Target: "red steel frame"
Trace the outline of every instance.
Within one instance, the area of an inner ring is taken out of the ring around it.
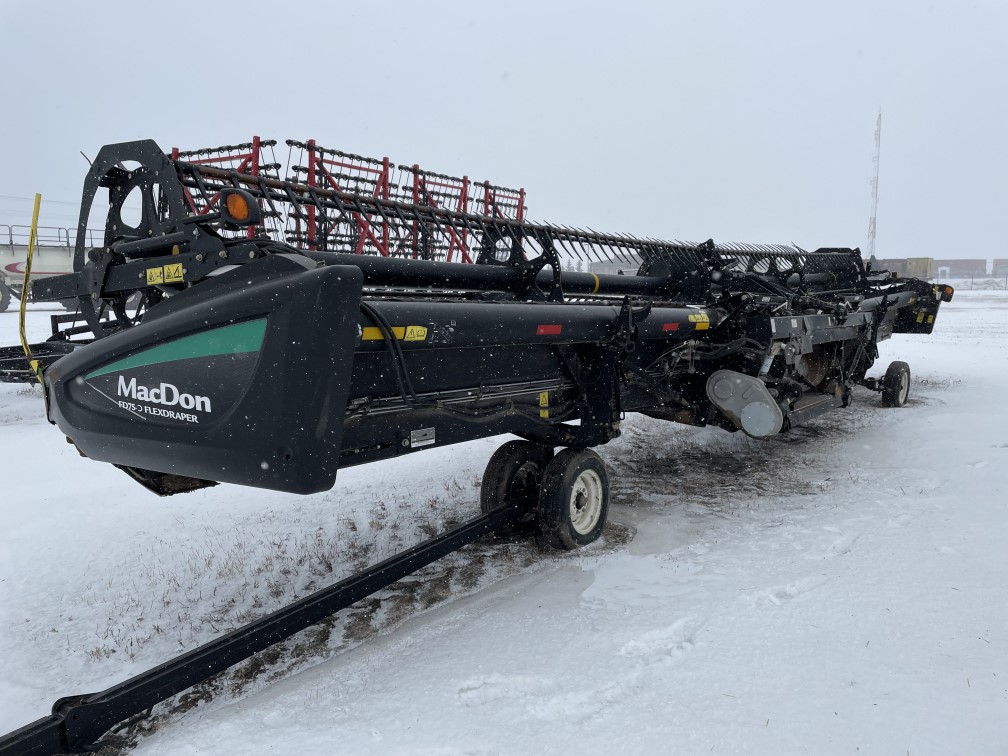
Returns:
[[[322,151],[313,138],[307,142],[308,150],[308,185],[314,187],[318,186],[318,178],[323,177],[326,187],[346,192],[346,188],[339,183],[330,168],[361,171],[366,174],[373,174],[375,178],[372,194],[375,198],[389,199],[391,186],[390,178],[392,164],[387,156],[380,161],[380,167],[373,167],[361,161],[354,163],[353,158],[333,150]],[[389,256],[390,230],[386,221],[381,222],[380,239],[373,230],[369,219],[355,211],[352,215],[359,228],[357,241],[354,252],[362,255],[369,240],[382,256]],[[316,212],[314,206],[308,206],[307,232],[309,249],[316,249],[317,236]],[[326,157],[327,153],[335,157]]]
[[[483,214],[487,216],[493,216],[504,219],[505,215],[498,205],[498,197],[502,203],[514,204],[516,210],[515,219],[519,221],[524,220],[525,202],[525,188],[515,190],[503,187],[496,187],[492,185],[488,181],[484,181],[482,186],[484,190],[483,201]]]
[[[253,137],[248,153],[239,153],[228,150],[226,154],[212,155],[216,149],[207,150],[209,157],[192,159],[187,156],[185,161],[192,164],[201,165],[215,164],[219,166],[223,164],[229,164],[236,172],[259,176],[261,159],[261,139],[257,135]],[[219,192],[215,193],[203,208],[198,208],[197,204],[188,189],[183,187],[186,199],[192,210],[199,215],[207,214],[215,207],[219,200]],[[172,161],[180,159],[180,151],[178,147],[173,147],[171,154]],[[257,232],[257,227],[252,226],[247,229],[247,238],[254,238]],[[219,148],[223,151],[228,148]]]
[[[523,220],[525,216],[525,190],[493,186],[487,181],[473,184],[467,176],[453,177],[422,170],[417,163],[410,168],[400,167],[401,174],[410,173],[408,181],[400,178],[399,197],[416,204],[440,207],[447,201],[457,211]],[[356,191],[339,180],[341,171],[356,172],[374,197],[394,200],[392,174],[395,166],[387,156],[380,160],[365,158],[322,147],[313,139],[306,141],[308,185],[342,191]],[[392,231],[386,218],[369,218],[355,212],[351,214],[356,227],[355,253],[364,254],[369,244],[378,255],[387,256],[406,253],[415,258],[420,256],[421,235],[419,225],[414,221],[405,239],[400,238],[393,246]],[[457,259],[468,264],[476,261],[468,246],[468,231],[448,229],[448,248],[444,251],[446,261]],[[315,207],[308,207],[306,242],[309,249],[318,249],[319,231]]]
[[[489,181],[473,182],[465,175],[460,178],[422,170],[417,163],[410,167],[400,166],[399,198],[417,204],[435,207],[454,205],[453,210],[502,218],[510,217],[520,221],[525,219],[525,190],[493,186]],[[313,138],[302,145],[307,151],[307,185],[354,193],[358,188],[345,186],[340,181],[341,171],[357,172],[375,198],[394,199],[392,175],[396,167],[387,156],[378,161],[321,147]],[[351,215],[356,226],[355,254],[366,254],[368,244],[381,256],[407,253],[416,259],[420,253],[421,231],[415,220],[404,238],[400,238],[393,248],[392,230],[387,220],[370,218],[356,212]],[[170,158],[200,165],[215,165],[255,176],[260,175],[262,139],[254,135],[250,144],[189,152],[183,155],[177,146],[172,149]],[[464,229],[459,232],[449,228],[448,250],[441,247],[448,261],[452,261],[457,251],[460,262],[471,263],[476,261],[468,248],[468,232]],[[310,204],[307,208],[306,231],[303,244],[312,251],[319,248],[319,228],[316,208]],[[200,215],[209,214],[219,201],[219,192],[214,194],[204,206],[200,206],[189,191],[185,189],[186,200],[194,212]],[[247,233],[251,239],[259,230],[252,226]],[[409,172],[409,189],[403,174]]]
[[[445,189],[451,192],[457,192],[456,212],[469,212],[469,180],[466,175],[460,179],[422,171],[418,164],[413,164],[411,171],[413,178],[412,187],[413,203],[419,205],[428,205],[432,207],[440,207],[435,198],[435,192],[439,189]],[[467,230],[463,229],[460,237],[450,225],[447,229],[450,239],[449,246],[446,255],[446,261],[451,262],[454,249],[458,249],[461,255],[461,261],[468,263],[474,262],[467,247],[468,235]],[[416,222],[414,222],[412,239],[414,251],[414,259],[417,255],[417,245],[418,231]]]

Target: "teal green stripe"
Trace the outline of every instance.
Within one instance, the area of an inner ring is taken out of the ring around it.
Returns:
[[[186,359],[241,353],[258,352],[261,347],[266,325],[266,318],[218,328],[178,339],[134,354],[106,365],[86,375],[85,379],[89,379],[117,371]]]

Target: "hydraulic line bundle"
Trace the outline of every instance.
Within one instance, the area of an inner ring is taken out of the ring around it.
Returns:
[[[883,404],[902,407],[909,397],[910,367],[894,361],[880,380],[865,377],[879,356],[878,343],[896,333],[931,333],[940,303],[952,299],[952,288],[871,269],[856,249],[668,242],[529,222],[522,213],[497,209],[489,183],[479,212],[472,202],[437,202],[420,179],[409,196],[387,192],[387,169],[363,191],[343,190],[325,166],[325,154],[281,179],[278,171],[230,168],[165,155],[152,140],[105,146],[85,179],[73,273],[35,282],[36,299],[77,302],[75,315],[54,317],[54,337],[30,348],[41,369],[48,417],[86,457],[115,465],[151,491],[167,496],[225,482],[304,494],[330,489],[338,469],[498,434],[517,435],[492,456],[482,482],[480,516],[446,546],[434,538],[428,561],[504,523],[530,530],[557,548],[572,549],[599,538],[609,509],[606,467],[591,448],[617,437],[626,412],[768,438],[850,403],[856,384],[881,392]],[[96,717],[91,731],[69,733],[67,706],[84,705],[87,697],[57,702],[58,727],[40,719],[40,754],[57,741],[65,751],[89,744],[115,722],[151,705],[152,699],[116,689],[132,703]],[[109,204],[103,247],[85,245],[90,207],[104,190]],[[35,380],[22,356],[0,352],[0,378]],[[564,270],[573,260],[625,266],[626,275]],[[218,670],[257,650],[246,644],[215,655]],[[159,700],[193,683],[191,670],[157,688]],[[140,199],[140,219],[123,217],[129,197]],[[298,620],[285,623],[287,635],[305,626]],[[425,181],[451,178],[424,173]]]

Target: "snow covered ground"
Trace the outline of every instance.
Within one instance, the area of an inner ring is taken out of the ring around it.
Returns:
[[[982,754],[1008,752],[1008,336],[1008,292],[960,291],[939,316],[936,334],[885,341],[876,375],[893,359],[908,360],[913,372],[912,403],[900,410],[882,408],[876,395],[859,390],[856,405],[768,443],[708,429],[689,429],[632,416],[621,439],[601,449],[614,483],[611,523],[603,540],[576,554],[557,554],[524,542],[489,542],[467,549],[355,609],[164,707],[134,747],[142,754],[261,753],[774,753]],[[43,418],[37,390],[0,384],[0,523],[0,732],[43,716],[57,696],[99,690],[477,512],[479,478],[497,438],[341,472],[332,492],[301,498],[227,486],[160,501],[112,468],[81,458]],[[44,338],[50,312],[39,306],[30,312],[29,337]],[[16,344],[16,314],[0,313],[0,344]]]

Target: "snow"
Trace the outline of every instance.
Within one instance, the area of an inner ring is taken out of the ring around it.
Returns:
[[[857,404],[769,442],[630,416],[620,439],[600,449],[614,484],[610,523],[603,540],[572,555],[516,541],[478,543],[319,630],[309,630],[254,670],[249,665],[161,712],[156,730],[140,737],[135,752],[147,754],[258,753],[724,753],[1003,753],[1008,739],[1008,565],[1008,428],[1004,400],[1008,371],[1008,291],[958,291],[930,336],[898,336],[882,344],[876,375],[893,359],[907,360],[913,372],[912,401],[904,409],[883,409],[874,393],[857,391]],[[161,501],[112,468],[83,459],[43,418],[37,390],[0,384],[0,454],[6,465],[0,511],[0,732],[43,716],[57,696],[99,690],[478,512],[478,476],[500,439],[489,439],[344,471],[331,493],[298,497],[227,486]],[[30,314],[29,338],[45,337],[50,312],[37,305]],[[16,314],[0,313],[0,344],[16,343]]]

